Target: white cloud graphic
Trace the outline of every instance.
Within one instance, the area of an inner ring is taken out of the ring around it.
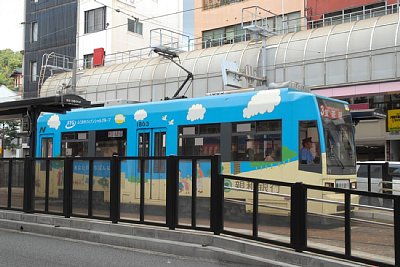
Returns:
[[[137,121],[141,121],[145,119],[147,116],[147,112],[143,109],[136,111],[134,115],[134,119]]]
[[[187,120],[193,121],[197,120],[201,120],[204,119],[204,115],[206,111],[206,109],[200,104],[194,104],[189,108],[187,116]]]
[[[49,127],[50,128],[54,128],[52,129],[58,130],[59,127],[61,123],[58,115],[55,114],[51,116],[48,121],[47,124]]]
[[[280,93],[280,89],[276,89],[272,90],[266,90],[260,91],[255,95],[252,97],[248,104],[246,108],[243,109],[243,117],[246,118],[251,118],[251,117],[259,114],[263,114],[266,112],[270,113],[274,110],[275,106],[279,105],[281,101]]]

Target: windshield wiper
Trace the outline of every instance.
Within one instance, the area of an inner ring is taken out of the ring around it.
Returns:
[[[336,154],[334,149],[331,148],[331,153],[339,164],[340,164],[341,168],[343,169],[345,168],[344,165],[340,159]]]

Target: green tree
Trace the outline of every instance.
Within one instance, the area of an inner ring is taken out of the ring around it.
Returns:
[[[8,149],[13,150],[19,148],[17,140],[18,136],[17,129],[18,131],[19,125],[19,121],[13,121],[9,120],[11,121],[4,121],[0,122],[0,139],[2,140],[3,148],[4,149]]]
[[[17,68],[21,68],[22,66],[22,54],[19,52],[14,52],[10,49],[6,49],[4,50],[0,50],[0,85],[4,85],[8,87],[10,89],[14,89],[14,82],[12,78],[9,78],[10,74]]]

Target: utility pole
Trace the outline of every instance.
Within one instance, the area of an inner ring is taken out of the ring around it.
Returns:
[[[1,133],[0,146],[0,150],[1,158],[4,158],[4,137],[5,133],[4,126],[5,128],[5,123],[3,120],[2,124]]]

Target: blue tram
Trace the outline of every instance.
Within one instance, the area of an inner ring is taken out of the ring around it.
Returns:
[[[344,188],[356,188],[356,156],[353,125],[348,104],[346,102],[288,88],[282,88],[193,98],[102,107],[74,110],[65,114],[43,114],[38,118],[37,157],[109,157],[116,153],[122,156],[210,155],[220,154],[223,173],[248,177]],[[129,162],[124,162],[122,168],[127,202],[135,199],[129,192],[136,191],[134,168],[130,168]],[[152,170],[158,187],[165,183],[165,175],[156,177],[162,168],[153,163]],[[181,167],[180,172],[183,192],[190,182],[188,169]],[[208,177],[207,164],[200,163],[198,167],[198,176]],[[100,181],[105,175],[101,173],[108,169],[99,165],[94,171],[94,175]],[[302,159],[306,140],[311,142],[307,146],[309,160]],[[85,174],[84,165],[76,164],[74,172]],[[210,191],[205,186],[204,191]]]

